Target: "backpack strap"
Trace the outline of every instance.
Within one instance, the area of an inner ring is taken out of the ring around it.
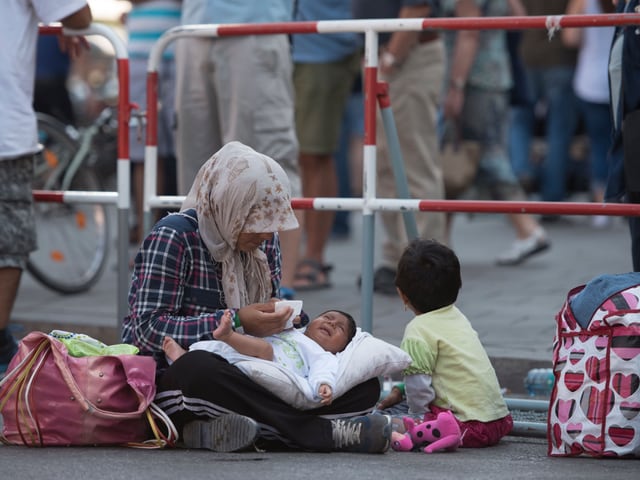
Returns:
[[[157,229],[161,227],[167,227],[182,233],[189,233],[197,230],[198,224],[197,214],[195,209],[189,209],[184,211],[171,214],[166,216],[156,223],[153,229]]]

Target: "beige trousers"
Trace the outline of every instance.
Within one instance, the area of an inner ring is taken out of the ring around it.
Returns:
[[[294,121],[294,96],[292,82],[292,65],[289,42],[286,35],[267,35],[209,39],[203,38],[185,38],[177,40],[176,55],[176,103],[177,125],[176,145],[178,194],[186,195],[199,169],[207,159],[229,141],[237,140],[274,159],[283,167],[291,183],[292,197],[301,196],[301,189],[298,168],[298,146]]]
[[[444,199],[444,190],[437,134],[437,118],[445,70],[445,57],[443,43],[440,39],[416,45],[401,66],[387,79],[382,78],[389,83],[390,100],[403,157],[410,195],[414,199]],[[402,253],[408,242],[402,214],[398,212],[381,212],[380,216],[383,223],[385,237],[383,241],[382,260],[384,265],[395,269]],[[397,198],[393,171],[381,118],[378,114],[377,127],[377,194],[379,198]],[[445,214],[440,212],[415,212],[418,234],[424,238],[432,238],[445,243]]]

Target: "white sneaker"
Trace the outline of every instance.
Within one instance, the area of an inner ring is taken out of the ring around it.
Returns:
[[[339,419],[331,420],[332,424],[332,432],[334,444],[334,449],[338,451],[368,453],[384,453],[389,447],[392,430],[391,417],[387,415],[370,414],[349,419]]]
[[[542,252],[550,248],[551,243],[547,237],[546,233],[543,228],[538,228],[528,237],[524,239],[519,239],[513,242],[511,248],[498,257],[496,261],[497,265],[505,266],[518,265],[531,256]]]
[[[591,224],[593,228],[598,229],[604,229],[609,227],[611,223],[611,217],[609,216],[600,215],[596,215],[592,217],[591,218]]]

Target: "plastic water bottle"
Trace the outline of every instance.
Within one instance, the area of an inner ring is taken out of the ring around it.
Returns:
[[[391,391],[393,387],[394,383],[391,377],[387,375],[385,376],[380,378],[382,388],[381,389],[380,397],[379,400],[381,400],[388,396]]]
[[[549,397],[553,387],[555,379],[553,369],[549,368],[535,368],[530,370],[524,380],[524,386],[527,392],[531,396],[540,396]]]

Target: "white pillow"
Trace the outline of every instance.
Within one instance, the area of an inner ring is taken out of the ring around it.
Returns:
[[[411,362],[410,356],[398,347],[379,339],[358,328],[356,334],[344,351],[337,354],[339,367],[333,398],[338,398],[356,385],[374,377],[393,374],[406,368]],[[312,401],[304,394],[309,388],[308,383],[304,378],[288,370],[276,363],[239,354],[222,342],[212,341],[194,343],[189,350],[206,350],[219,354],[235,365],[256,382],[289,404],[301,410],[313,409],[322,406],[319,402]]]

